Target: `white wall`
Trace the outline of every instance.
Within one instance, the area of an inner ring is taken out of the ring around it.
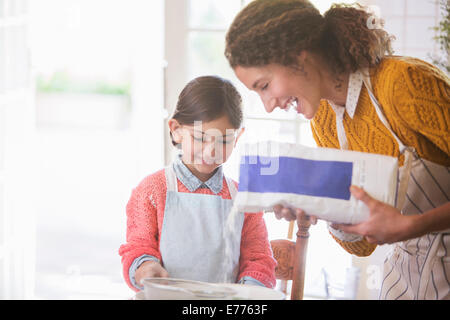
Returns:
[[[0,299],[19,299],[32,297],[34,286],[34,254],[35,214],[33,205],[35,200],[34,169],[33,157],[34,153],[33,146],[34,118],[29,48],[27,9],[27,1],[0,1],[0,175]]]
[[[438,25],[440,17],[439,4],[437,0],[366,0],[361,2],[375,7],[379,12],[380,17],[385,21],[385,29],[397,38],[393,43],[393,47],[396,55],[403,55],[415,57],[429,61],[429,54],[435,54],[439,49],[437,42],[432,39],[435,35],[435,31],[431,29]]]
[[[126,205],[132,190],[147,175],[163,167],[164,161],[163,117],[164,97],[163,85],[164,21],[164,1],[121,0],[117,1],[101,0],[41,0],[30,3],[33,28],[32,55],[35,69],[45,74],[65,67],[79,76],[96,77],[131,77],[131,106],[126,107],[130,122],[126,127],[114,125],[119,97],[82,94],[52,94],[48,94],[46,99],[39,98],[39,110],[56,111],[39,124],[35,134],[36,148],[36,202],[32,204],[36,210],[36,280],[35,297],[42,299],[126,299],[132,297],[133,291],[127,287],[122,276],[122,268],[118,249],[126,240]],[[58,114],[63,109],[64,115]]]

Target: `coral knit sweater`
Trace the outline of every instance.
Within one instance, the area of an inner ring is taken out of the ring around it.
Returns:
[[[435,67],[425,62],[414,58],[393,56],[384,58],[381,62],[372,72],[371,79],[374,94],[381,105],[382,111],[394,132],[405,145],[414,147],[419,156],[430,161],[450,167],[450,80],[445,74]],[[363,85],[353,119],[345,112],[343,121],[350,150],[400,157],[398,162],[403,163],[403,156],[399,156],[399,149],[396,141],[385,126],[381,123],[371,102],[367,89]],[[313,135],[319,147],[340,148],[337,134],[335,114],[327,100],[323,100],[311,124]],[[350,253],[360,256],[370,255],[377,246],[364,240],[355,242],[341,241],[333,236],[340,245]]]
[[[129,268],[135,259],[145,254],[158,258],[162,263],[159,245],[163,223],[167,188],[164,168],[144,178],[138,186],[133,190],[126,208],[127,218],[127,228],[126,243],[120,247],[119,253],[122,257],[123,275],[127,283],[133,290],[137,290],[132,284],[129,278]],[[238,279],[248,276],[271,288],[275,286],[275,270],[276,262],[273,257],[264,220],[262,213],[254,214],[245,213],[245,217],[241,237],[241,242]],[[223,176],[223,188],[217,195],[227,199],[231,199],[227,184]],[[198,188],[194,193],[215,195],[209,188]],[[190,192],[178,178],[178,192]]]

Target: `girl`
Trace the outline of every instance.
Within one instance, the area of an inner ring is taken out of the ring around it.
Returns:
[[[298,113],[310,119],[314,138],[319,146],[354,150],[398,157],[401,165],[400,174],[406,193],[404,204],[394,208],[373,199],[361,189],[352,187],[352,194],[369,206],[371,213],[369,220],[358,228],[340,225],[330,226],[330,231],[337,242],[347,251],[358,256],[370,255],[378,243],[397,242],[391,255],[386,259],[380,299],[450,299],[450,202],[450,132],[448,124],[450,117],[450,82],[448,77],[435,67],[416,58],[391,56],[391,38],[368,12],[359,7],[333,5],[323,16],[308,0],[255,0],[240,12],[227,32],[225,54],[237,76],[247,87],[260,95],[267,112],[294,104]],[[278,217],[294,218],[296,213],[280,206],[273,209]]]
[[[212,282],[223,282],[225,278],[232,279],[241,283],[261,285],[272,288],[275,284],[275,264],[262,214],[242,214],[237,220],[235,231],[241,236],[236,239],[241,252],[232,252],[233,265],[227,266],[227,270],[223,270],[224,246],[222,231],[232,206],[232,202],[238,185],[224,175],[221,165],[227,160],[243,131],[242,122],[241,97],[233,85],[227,80],[213,76],[203,76],[195,79],[188,83],[181,93],[173,116],[168,122],[172,143],[181,148],[181,155],[169,166],[146,177],[133,191],[127,206],[127,243],[120,247],[119,253],[122,257],[124,279],[133,290],[143,289],[140,282],[145,277],[169,277]]]

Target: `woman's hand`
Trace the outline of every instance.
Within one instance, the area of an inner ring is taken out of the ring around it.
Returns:
[[[350,191],[355,198],[364,202],[370,210],[370,215],[368,219],[361,223],[352,225],[342,224],[332,224],[333,228],[349,233],[356,234],[363,236],[371,243],[381,244],[397,242],[407,239],[414,231],[414,217],[402,215],[399,210],[389,205],[379,201],[371,197],[362,189],[355,186],[351,186]]]
[[[164,278],[169,277],[169,275],[167,271],[163,268],[159,262],[155,261],[144,261],[146,262],[142,263],[136,271],[135,275],[135,279],[138,284],[141,285],[141,280],[145,278],[156,277],[160,277]]]
[[[300,217],[306,216],[310,219],[310,223],[314,225],[317,223],[317,218],[314,216],[309,216],[301,209],[296,209],[285,207],[281,205],[277,205],[273,207],[273,208],[276,218],[279,220],[283,218],[288,221],[296,220],[302,218]]]

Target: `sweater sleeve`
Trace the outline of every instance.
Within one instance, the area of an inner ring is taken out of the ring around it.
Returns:
[[[263,217],[263,213],[245,213],[245,218],[242,231],[240,263],[238,279],[241,279],[246,276],[254,279],[264,284],[267,287],[272,288],[276,285],[275,272],[276,261],[273,256],[265,223]]]
[[[127,221],[126,243],[120,246],[118,254],[122,257],[123,273],[125,280],[129,287],[136,291],[138,290],[133,284],[129,277],[129,272],[134,260],[144,255],[150,255],[160,260],[162,259],[159,251],[157,211],[156,204],[154,203],[152,194],[148,179],[145,179],[138,187],[133,190],[126,207]]]

